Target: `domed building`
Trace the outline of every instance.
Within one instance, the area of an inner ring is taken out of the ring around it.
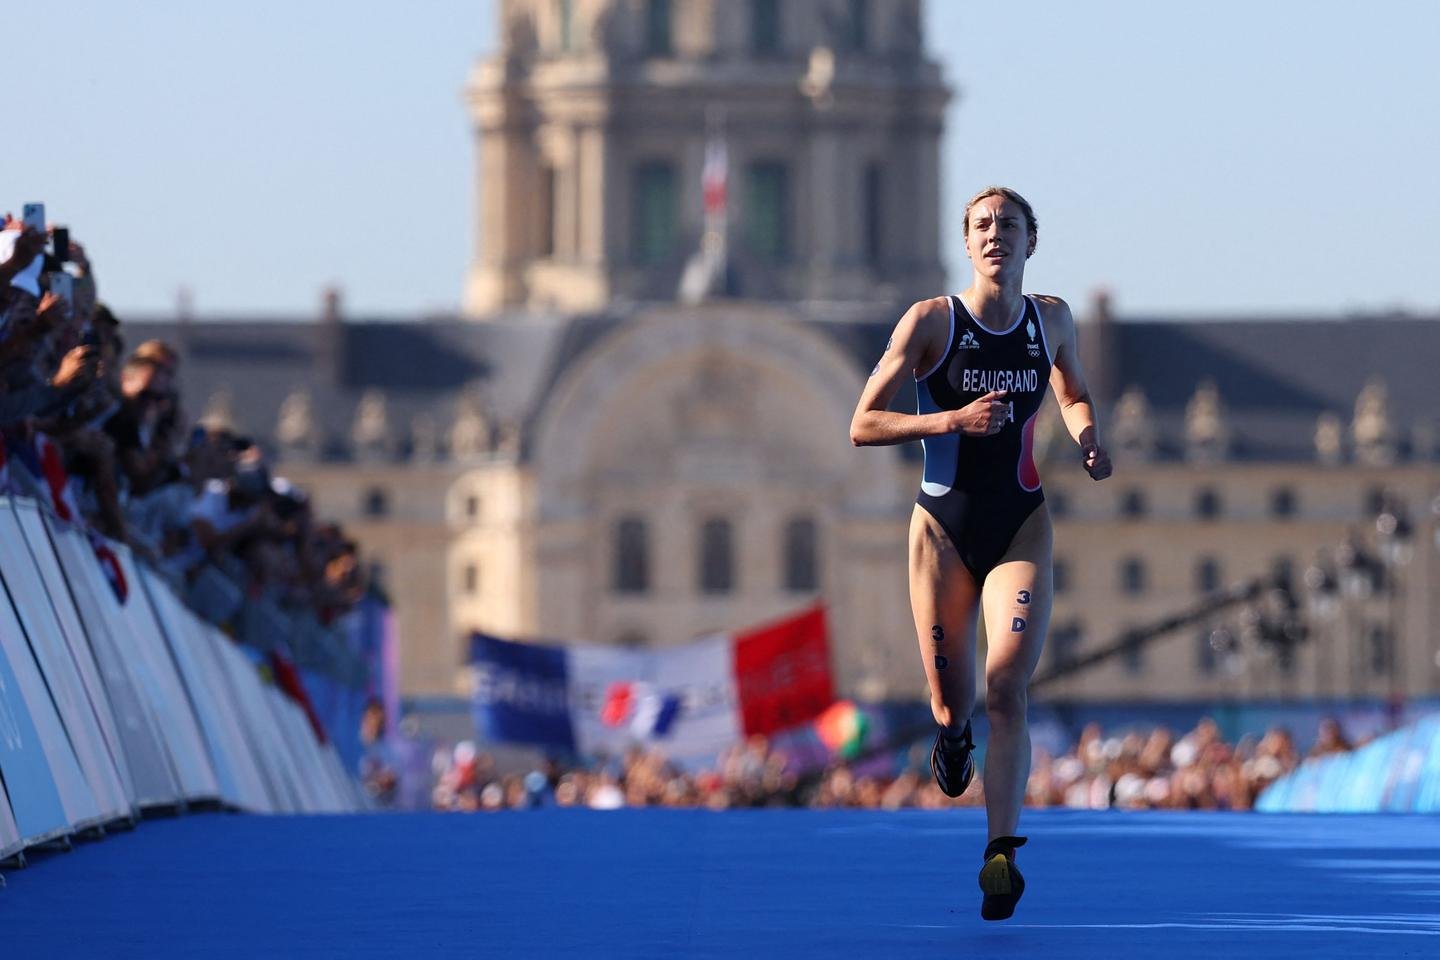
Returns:
[[[344,316],[339,295],[327,295],[320,319],[258,325],[241,318],[136,324],[180,345],[185,394],[198,411],[213,397],[237,427],[265,439],[288,477],[312,490],[319,511],[344,521],[383,570],[402,627],[402,690],[413,699],[461,696],[465,639],[474,629],[512,638],[660,647],[756,624],[822,600],[829,608],[833,665],[843,694],[915,701],[925,696],[908,601],[904,541],[919,474],[919,446],[853,449],[847,429],[864,380],[910,302],[950,290],[940,250],[940,142],[951,92],[924,46],[918,0],[502,0],[499,49],[473,69],[465,90],[475,133],[476,241],[459,317],[400,320]],[[1175,321],[1112,317],[1104,299],[1082,308],[1081,344],[1118,473],[1095,485],[1080,471],[1051,403],[1040,429],[1046,487],[1057,521],[1057,603],[1045,669],[1283,561],[1299,572],[1380,501],[1407,503],[1421,538],[1434,530],[1428,500],[1438,492],[1434,394],[1423,358],[1440,355],[1440,323],[1406,318]],[[1205,625],[1056,684],[1054,695],[1085,700],[1385,692],[1397,675],[1412,693],[1440,689],[1433,643],[1393,649],[1372,662],[1354,633],[1274,669],[1228,674]],[[1436,551],[1416,549],[1405,574],[1415,586],[1399,615],[1404,636],[1436,636]],[[1284,361],[1306,325],[1324,325],[1311,370]]]

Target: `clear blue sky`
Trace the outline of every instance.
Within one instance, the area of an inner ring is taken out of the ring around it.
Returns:
[[[1211,0],[1203,4],[1054,0],[1008,3],[928,0],[928,43],[957,88],[943,160],[948,210],[976,188],[994,180],[1015,185],[1036,204],[1042,239],[1026,285],[1082,302],[1096,286],[1108,287],[1125,314],[1322,313],[1402,307],[1431,314],[1440,308],[1440,71],[1433,65],[1440,4],[1388,0],[1366,3]],[[54,222],[67,222],[95,259],[105,295],[123,314],[173,310],[176,288],[190,286],[200,315],[310,313],[328,282],[343,286],[351,315],[413,315],[456,308],[470,248],[472,150],[460,93],[469,65],[495,43],[495,0],[256,0],[197,3],[192,0],[3,4],[11,138],[0,168],[3,210],[43,199]],[[967,280],[957,229],[946,240],[956,288]]]

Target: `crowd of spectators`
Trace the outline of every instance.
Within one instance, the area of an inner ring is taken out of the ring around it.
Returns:
[[[250,599],[267,598],[284,607],[305,609],[326,623],[358,602],[365,590],[357,548],[336,525],[316,520],[305,493],[271,473],[264,453],[255,442],[220,424],[190,423],[177,390],[181,356],[169,343],[150,339],[127,348],[125,325],[98,297],[95,273],[84,247],[62,227],[44,227],[6,215],[0,231],[0,433],[11,486],[50,499],[62,518],[80,520],[147,559],[178,584],[187,583],[208,567],[221,571]]]
[[[529,772],[501,774],[494,758],[469,741],[434,752],[432,805],[439,810],[486,811],[552,806],[604,809],[646,806],[704,808],[777,807],[894,809],[984,805],[984,784],[979,775],[962,797],[955,801],[941,794],[927,768],[928,744],[919,744],[902,760],[899,774],[880,775],[846,763],[835,763],[819,771],[802,771],[765,737],[752,737],[722,754],[713,769],[688,773],[657,752],[632,749],[614,760],[586,768],[566,769],[551,761]],[[1264,787],[1295,768],[1302,759],[1289,732],[1277,726],[1260,737],[1227,744],[1214,721],[1207,719],[1182,736],[1164,727],[1107,736],[1097,724],[1086,727],[1071,750],[1057,757],[1036,750],[1027,792],[1029,806],[1107,809],[1249,810]],[[1309,757],[1351,749],[1336,720],[1326,719]]]

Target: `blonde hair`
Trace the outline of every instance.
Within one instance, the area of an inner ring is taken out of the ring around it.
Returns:
[[[1038,241],[1038,223],[1032,207],[1020,194],[1011,188],[992,184],[976,194],[967,202],[964,212],[963,234],[968,237],[969,225],[969,215],[974,205],[988,197],[999,196],[1013,203],[1021,209],[1027,219],[1027,231],[1030,241],[1028,255],[1033,254]]]
[[[178,365],[179,357],[174,347],[162,340],[152,339],[141,343],[133,352],[133,358],[147,361],[172,368]]]

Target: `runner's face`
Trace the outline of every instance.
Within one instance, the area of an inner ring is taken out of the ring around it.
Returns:
[[[967,254],[973,263],[976,273],[998,282],[1022,275],[1029,252],[1028,222],[1021,208],[1003,196],[990,196],[979,201],[970,209],[966,242]]]

